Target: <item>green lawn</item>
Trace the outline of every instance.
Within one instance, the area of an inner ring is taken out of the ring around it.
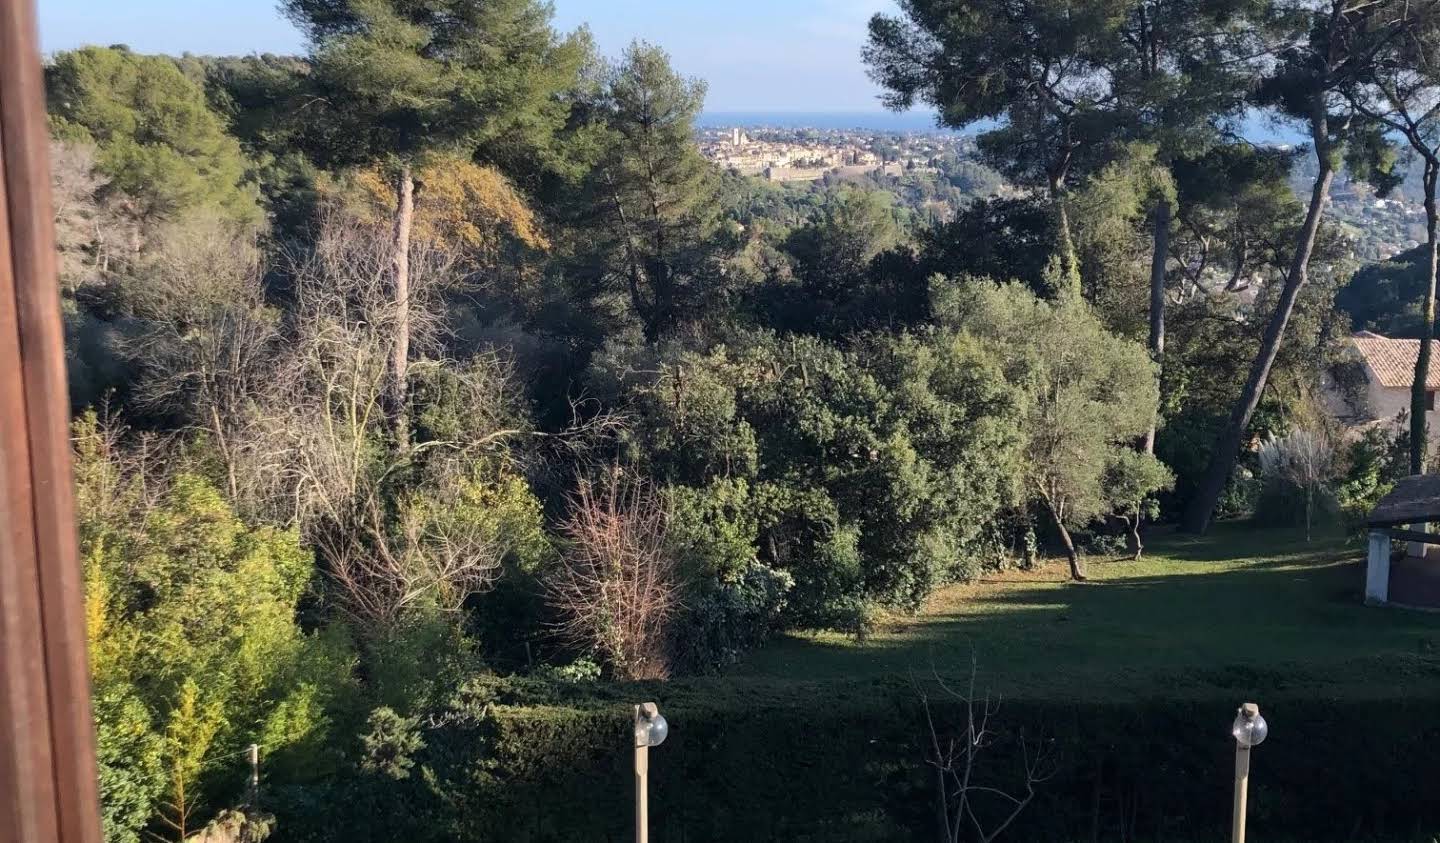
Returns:
[[[965,671],[973,654],[983,686],[1009,697],[1091,699],[1188,696],[1224,689],[1238,696],[1282,690],[1321,697],[1381,697],[1440,692],[1440,614],[1368,607],[1361,603],[1364,547],[1357,539],[1317,538],[1308,544],[1300,532],[1230,524],[1199,538],[1156,531],[1142,562],[1090,560],[1091,583],[1071,584],[1059,562],[1037,571],[997,574],[974,586],[955,586],[939,592],[920,615],[886,618],[865,642],[830,633],[786,636],[753,654],[726,677],[758,680],[755,684],[865,680]]]

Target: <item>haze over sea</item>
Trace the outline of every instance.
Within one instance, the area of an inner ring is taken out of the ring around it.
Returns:
[[[735,127],[788,129],[867,130],[882,132],[940,132],[969,135],[977,134],[994,125],[993,121],[980,121],[960,132],[937,128],[935,111],[919,109],[900,113],[886,111],[833,111],[817,112],[795,111],[704,111],[696,123],[700,128],[724,128]],[[1253,143],[1264,145],[1292,145],[1305,142],[1305,137],[1292,126],[1276,123],[1260,114],[1249,114],[1236,127],[1239,134]]]
[[[819,129],[850,130],[854,129],[890,132],[913,132],[938,131],[934,112],[918,110],[900,113],[884,111],[864,112],[833,111],[829,112],[777,111],[705,111],[696,122],[701,128],[722,128],[735,126],[792,129],[808,128]]]

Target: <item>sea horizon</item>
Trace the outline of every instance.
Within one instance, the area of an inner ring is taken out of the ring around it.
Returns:
[[[729,127],[836,130],[870,130],[896,132],[929,132],[958,134],[955,130],[938,127],[936,114],[932,111],[920,110],[899,113],[884,110],[868,111],[854,111],[753,110],[707,110],[697,118],[697,125],[702,128],[725,128]]]

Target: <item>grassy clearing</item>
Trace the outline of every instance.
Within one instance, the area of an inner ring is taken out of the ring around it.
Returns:
[[[966,670],[973,653],[984,686],[1008,697],[1083,700],[1197,696],[1224,689],[1238,696],[1284,691],[1323,698],[1392,698],[1440,691],[1440,614],[1366,607],[1361,603],[1364,549],[1358,541],[1332,536],[1306,543],[1302,532],[1222,524],[1204,538],[1157,532],[1142,562],[1090,560],[1091,584],[1070,584],[1060,561],[1033,572],[1007,572],[970,586],[955,586],[939,592],[920,615],[887,618],[865,642],[830,633],[789,635],[751,656],[726,678],[788,683],[883,679],[938,671],[952,675]]]

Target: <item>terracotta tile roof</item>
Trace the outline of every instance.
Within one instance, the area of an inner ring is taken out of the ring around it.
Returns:
[[[1363,331],[1352,335],[1352,341],[1370,370],[1381,385],[1388,388],[1409,388],[1413,381],[1420,340],[1415,339],[1397,339],[1389,338],[1367,331]],[[1440,389],[1440,341],[1432,340],[1432,360],[1427,375],[1427,389]]]

